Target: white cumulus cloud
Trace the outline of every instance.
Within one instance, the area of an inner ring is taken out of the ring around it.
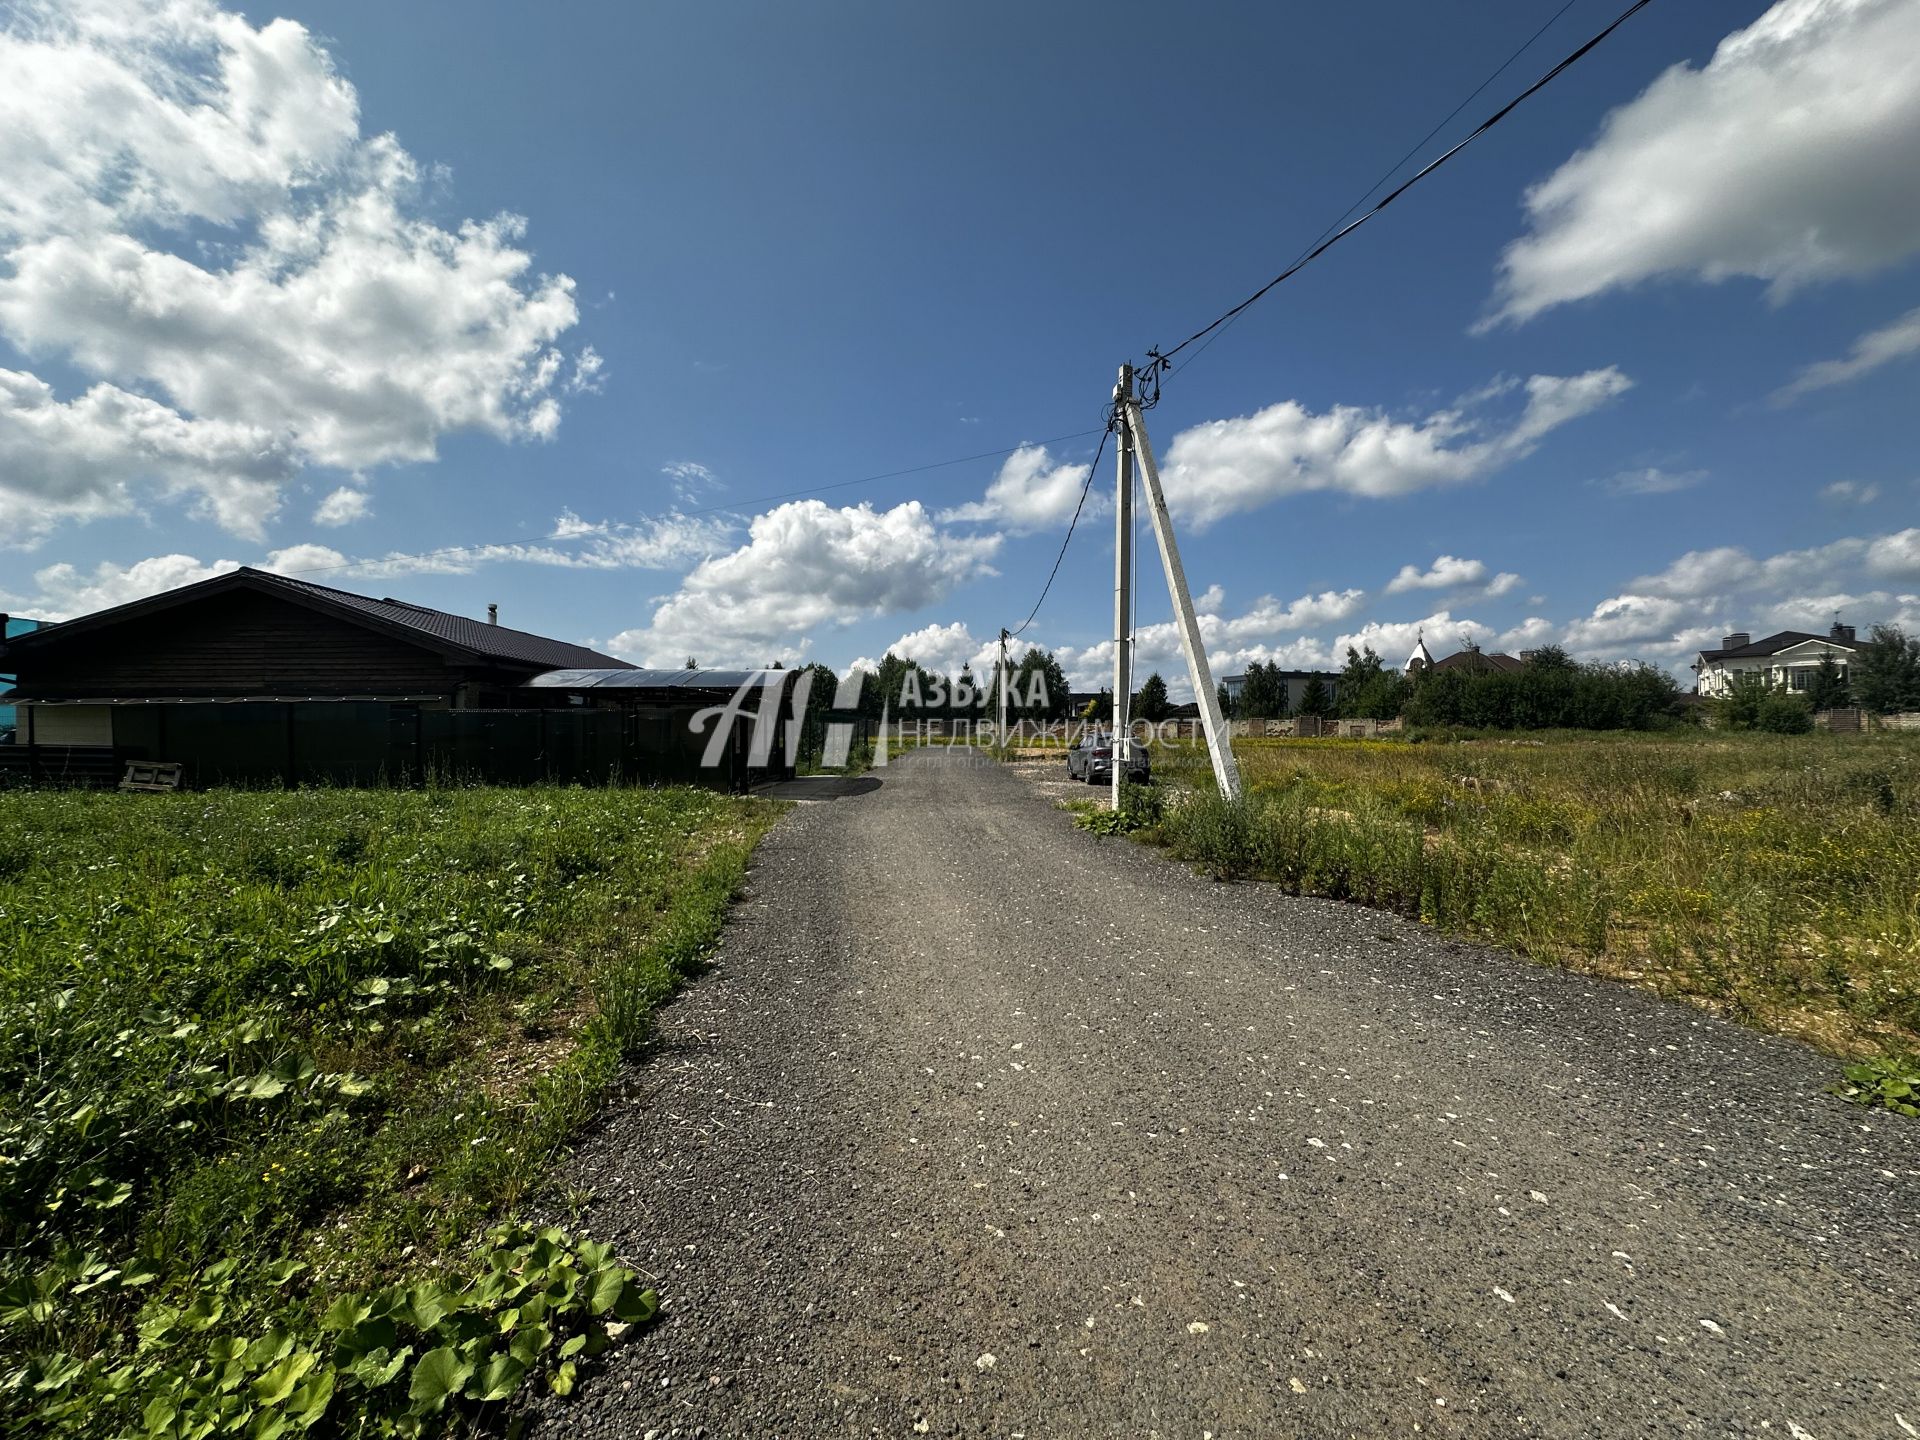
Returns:
[[[945,624],[934,623],[903,635],[883,652],[914,660],[932,673],[956,676],[963,666],[969,666],[976,677],[988,677],[998,663],[998,640],[983,641],[975,637],[965,622],[956,621]],[[877,673],[880,663],[878,659],[863,656],[855,660],[851,668]],[[1014,664],[1029,646],[1024,642],[1009,647],[1009,660]]]
[[[1811,282],[1883,270],[1920,250],[1920,187],[1913,184],[1913,156],[1920,148],[1920,8],[1909,0],[1780,0],[1750,25],[1725,37],[1703,69],[1677,64],[1605,120],[1595,140],[1524,197],[1530,229],[1503,254],[1490,321],[1524,321],[1551,307],[1660,277],[1689,276],[1713,283],[1741,275],[1764,281],[1776,301]]]
[[[371,513],[370,501],[364,491],[348,486],[342,486],[329,493],[316,508],[313,517],[315,523],[325,527],[339,527],[367,518]]]
[[[753,518],[747,543],[730,552],[703,560],[684,578],[676,592],[659,603],[648,626],[623,631],[609,643],[615,652],[654,664],[676,664],[691,652],[707,664],[755,664],[806,657],[819,635],[865,618],[908,612],[939,601],[959,583],[990,572],[1000,536],[960,536],[941,528],[917,500],[879,511],[866,504],[835,509],[816,499],[787,503]]]
[[[1414,564],[1404,565],[1386,587],[1388,594],[1395,594],[1417,589],[1455,589],[1479,584],[1487,578],[1488,568],[1482,561],[1441,555],[1424,571]]]
[[[57,359],[85,374],[94,388],[57,406],[116,405],[148,438],[170,425],[184,436],[155,457],[140,443],[67,446],[47,435],[37,469],[63,472],[58,488],[29,468],[6,502],[32,531],[137,506],[151,480],[236,534],[256,538],[278,509],[287,478],[303,464],[350,469],[434,459],[441,436],[471,430],[510,440],[550,437],[561,419],[557,394],[594,389],[601,366],[590,349],[574,358],[570,380],[557,341],[579,318],[570,278],[535,274],[519,217],[504,215],[445,228],[423,217],[421,168],[391,135],[361,136],[356,93],[309,31],[286,19],[258,26],[205,0],[144,5],[125,0],[20,0],[0,30],[0,335],[31,357]],[[37,433],[15,421],[9,427],[16,452]]]
[[[1629,389],[1633,382],[1613,366],[1573,376],[1534,375],[1522,383],[1499,382],[1463,404],[1416,421],[1397,420],[1377,409],[1343,405],[1315,414],[1291,399],[1239,418],[1204,423],[1177,434],[1167,452],[1164,480],[1170,508],[1199,529],[1228,516],[1299,492],[1329,490],[1378,499],[1478,480],[1528,455],[1549,432],[1600,407]],[[1478,406],[1516,388],[1526,395],[1523,410],[1502,428],[1491,428],[1473,412]]]
[[[192,418],[156,401],[109,384],[97,384],[70,401],[60,401],[49,385],[30,373],[0,369],[0,546],[31,546],[64,520],[90,520],[135,509],[135,485],[147,481],[165,495],[190,497],[198,509],[238,535],[259,538],[262,515],[274,509],[282,486],[297,472],[297,461],[280,437],[267,430],[234,420]]]
[[[981,499],[940,512],[940,521],[993,522],[1014,533],[1026,533],[1067,523],[1074,513],[1089,475],[1089,464],[1056,463],[1045,446],[1022,446],[1006,458]],[[1104,496],[1088,495],[1087,513],[1099,513],[1105,506]]]

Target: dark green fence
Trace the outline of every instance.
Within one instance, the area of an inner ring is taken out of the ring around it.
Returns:
[[[64,746],[0,746],[0,781],[96,783],[95,770],[115,776],[128,761],[179,762],[190,786],[287,784],[410,785],[433,779],[453,783],[695,784],[737,789],[770,775],[747,768],[745,724],[714,769],[700,765],[709,736],[690,731],[693,708],[446,710],[383,702],[190,702],[115,706],[111,764],[76,769],[74,753]],[[774,755],[772,775],[782,774],[783,756]],[[104,747],[89,758],[106,761]]]

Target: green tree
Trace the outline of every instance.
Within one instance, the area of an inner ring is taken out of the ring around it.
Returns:
[[[1861,707],[1876,714],[1893,714],[1920,709],[1920,638],[1910,638],[1897,626],[1882,624],[1873,627],[1869,640],[1855,652],[1851,666],[1853,694]]]
[[[1070,689],[1063,670],[1052,652],[1030,647],[1018,660],[1009,689],[1009,714],[1021,720],[1041,721],[1067,718],[1070,701]]]
[[[1383,721],[1397,718],[1405,704],[1407,688],[1405,678],[1397,672],[1388,670],[1370,645],[1360,652],[1349,646],[1338,688],[1338,713],[1347,718],[1371,718]]]
[[[1831,652],[1822,656],[1812,678],[1807,693],[1808,706],[1815,712],[1847,707],[1851,702],[1848,682]]]
[[[970,662],[963,662],[960,672],[949,685],[948,716],[956,720],[973,720],[981,717],[983,704],[988,692],[972,674]]]
[[[1135,718],[1156,723],[1167,718],[1172,709],[1165,681],[1157,671],[1150,674],[1132,699],[1132,713]]]
[[[1216,697],[1219,709],[1223,718],[1231,720],[1236,717],[1236,710],[1232,695],[1223,679],[1216,687]]]
[[[1333,712],[1333,705],[1321,676],[1317,673],[1310,675],[1303,690],[1298,708],[1298,714],[1330,717]]]
[[[1249,664],[1235,712],[1239,717],[1253,719],[1284,718],[1288,711],[1286,689],[1276,662],[1255,662]]]
[[[862,688],[860,711],[864,718],[878,720],[885,710],[894,720],[932,718],[932,713],[924,702],[932,693],[933,677],[912,658],[897,656],[890,650],[882,659],[872,682]]]
[[[798,758],[802,765],[816,765],[822,755],[831,706],[836,694],[839,676],[825,664],[811,663],[801,668],[795,691],[802,685],[808,686],[805,708],[801,713]]]
[[[1532,670],[1545,673],[1570,673],[1578,670],[1578,664],[1559,645],[1549,645],[1528,652],[1525,663]]]

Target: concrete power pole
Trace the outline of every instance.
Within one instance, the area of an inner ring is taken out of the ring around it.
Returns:
[[[998,705],[996,740],[1004,753],[1007,745],[1007,700],[1008,664],[1007,643],[1010,636],[1008,630],[1002,627],[999,637]]]
[[[1117,457],[1115,605],[1115,656],[1110,741],[1112,759],[1111,808],[1119,812],[1130,728],[1131,664],[1131,614],[1133,454],[1128,427],[1123,423],[1116,427]],[[1131,364],[1122,364],[1114,397],[1120,407],[1132,406],[1135,375]]]
[[[1132,392],[1131,372],[1123,367],[1123,377],[1127,382],[1122,401],[1122,455],[1138,454],[1144,484],[1146,501],[1162,560],[1190,679],[1200,709],[1214,774],[1222,795],[1236,799],[1241,791],[1240,777],[1218,701],[1185,574],[1174,537],[1150,441],[1144,427],[1141,405]]]

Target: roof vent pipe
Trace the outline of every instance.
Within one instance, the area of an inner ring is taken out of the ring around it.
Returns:
[[[487,609],[487,623],[491,626],[498,626],[498,607],[497,603],[489,603]]]

